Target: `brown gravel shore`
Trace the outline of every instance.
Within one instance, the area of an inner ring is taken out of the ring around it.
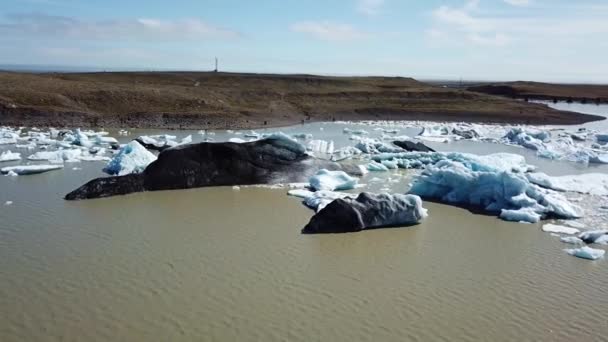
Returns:
[[[327,77],[323,76],[190,72],[28,73],[0,72],[0,125],[23,126],[149,128],[183,129],[256,128],[267,126],[281,126],[312,121],[357,120],[413,120],[543,124],[576,124],[603,119],[597,116],[554,110],[546,106],[465,90],[444,88],[423,83],[410,78],[392,77]]]

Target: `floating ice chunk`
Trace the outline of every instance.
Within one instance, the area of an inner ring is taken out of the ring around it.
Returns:
[[[307,149],[312,152],[314,153],[323,154],[333,154],[334,152],[334,142],[332,141],[318,140],[310,140],[307,145]]]
[[[27,175],[43,173],[49,171],[61,169],[63,168],[63,165],[23,165],[21,166],[15,166],[5,167],[0,169],[0,173],[4,174],[15,175]]]
[[[231,138],[227,141],[233,143],[246,143],[247,141],[243,139],[239,138]]]
[[[329,171],[325,169],[320,169],[315,175],[311,177],[309,181],[312,188],[316,190],[327,190],[331,191],[338,190],[345,190],[354,189],[358,183],[358,179],[350,176],[343,171]]]
[[[489,212],[500,212],[500,217],[506,220],[513,221],[537,222],[542,218],[549,216],[555,216],[563,218],[578,218],[580,209],[570,203],[561,195],[541,188],[529,182],[523,174],[506,171],[495,170],[496,166],[505,167],[500,163],[493,165],[494,158],[489,158],[490,164],[463,162],[456,162],[448,160],[442,160],[433,165],[428,165],[412,186],[409,192],[423,197],[439,199],[443,202],[466,205],[477,207]]]
[[[262,136],[260,134],[252,130],[252,131],[248,132],[250,133],[245,133],[244,136],[245,137],[257,139],[258,139]]]
[[[542,187],[559,191],[568,191],[595,195],[604,196],[608,195],[608,174],[592,173],[587,174],[563,176],[555,177],[549,176],[543,173],[529,173],[525,175],[529,181]]]
[[[580,232],[579,229],[564,226],[552,224],[546,224],[542,226],[542,231],[546,232],[555,233],[566,234],[571,235],[576,234]]]
[[[339,161],[347,159],[361,154],[360,150],[352,146],[348,146],[334,151],[332,156],[331,159],[333,161]]]
[[[313,135],[312,134],[302,133],[297,133],[295,134],[291,135],[296,139],[309,140],[313,138]]]
[[[580,238],[573,236],[562,236],[561,238],[560,236],[560,241],[564,243],[575,244],[583,244],[584,242]]]
[[[231,188],[236,191],[237,191],[241,189],[240,186],[239,186],[236,185]]]
[[[359,149],[361,152],[369,154],[384,153],[396,153],[401,152],[404,150],[398,147],[392,146],[381,141],[375,139],[367,138],[359,138],[357,144],[356,142],[355,148]]]
[[[522,208],[514,210],[502,209],[500,214],[499,217],[507,221],[526,223],[536,223],[540,221],[541,215],[537,213],[531,208]]]
[[[13,204],[13,201],[6,201],[4,205],[7,206],[9,206]]]
[[[590,231],[586,231],[581,233],[578,237],[588,244],[596,243],[601,244],[608,244],[608,230],[592,230]]]
[[[565,251],[570,255],[585,259],[592,260],[596,260],[604,257],[605,251],[600,249],[594,249],[587,246],[582,246],[584,247],[573,249],[566,249]]]
[[[397,169],[398,167],[398,166],[397,162],[393,161],[384,160],[380,163],[388,169]]]
[[[367,164],[367,170],[373,172],[384,172],[389,170],[389,168],[385,165],[382,163],[380,163],[373,161]]]
[[[379,194],[361,193],[354,199],[337,199],[331,202],[313,216],[302,232],[311,234],[322,233],[335,233],[354,232],[372,228],[406,226],[418,223],[428,216],[427,210],[422,207],[422,201],[418,196],[397,194]]]
[[[436,137],[440,136],[447,135],[449,134],[449,130],[447,127],[443,126],[439,126],[435,125],[435,126],[424,126],[419,136],[424,137]]]
[[[598,142],[603,143],[604,143],[608,142],[608,134],[596,134],[596,138]]]
[[[526,164],[525,158],[519,155],[507,153],[498,153],[482,156],[465,153],[453,152],[449,153],[439,152],[402,152],[400,153],[384,153],[371,157],[375,161],[380,162],[383,160],[396,160],[406,168],[421,168],[427,165],[432,165],[445,160],[458,162],[463,164],[474,171],[506,171],[525,172],[533,169],[533,167]]]
[[[297,154],[303,154],[306,152],[306,148],[296,140],[290,137],[283,133],[279,132],[278,133],[274,133],[267,135],[264,139],[272,140],[276,140],[279,145]]]
[[[370,133],[362,129],[354,130],[348,128],[344,128],[343,131],[344,134],[361,135],[367,135]]]
[[[119,144],[118,140],[112,137],[98,136],[95,139],[96,143],[98,144],[117,145]]]
[[[111,175],[122,175],[141,172],[151,163],[158,158],[136,141],[131,141],[130,143],[122,147],[120,150],[112,159],[103,170],[105,172]]]
[[[192,142],[193,140],[192,135],[189,135],[185,137],[180,141],[180,145],[187,144],[193,143]]]
[[[28,157],[28,160],[37,161],[49,161],[54,163],[73,162],[78,162],[83,150],[78,149],[67,149],[69,150],[45,151],[40,151],[33,154]]]
[[[0,162],[17,161],[21,160],[21,154],[19,153],[14,153],[9,150],[8,151],[2,152],[0,155]]]
[[[73,131],[74,137],[73,144],[76,145],[86,147],[91,147],[94,143],[89,140],[89,136],[83,132],[79,129],[77,129]]]
[[[569,220],[565,220],[567,221],[563,221],[563,224],[567,226],[579,229],[584,229],[585,227],[585,225],[583,223]]]

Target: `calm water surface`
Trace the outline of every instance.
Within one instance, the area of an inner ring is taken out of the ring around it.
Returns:
[[[220,341],[434,341],[465,340],[492,341],[523,341],[608,340],[608,261],[589,262],[566,255],[558,239],[540,231],[540,225],[510,224],[491,216],[475,215],[463,209],[426,202],[430,217],[421,224],[411,228],[377,230],[351,234],[309,236],[298,233],[313,214],[295,198],[285,196],[286,189],[243,188],[239,191],[226,187],[147,193],[91,201],[67,202],[61,199],[64,194],[94,177],[100,176],[103,163],[71,163],[62,171],[27,177],[0,177],[0,340],[5,341],[186,341],[197,340]],[[494,144],[459,142],[433,145],[443,150],[458,150],[483,154],[501,151],[523,153],[529,162],[552,174],[591,172],[579,164],[543,160],[522,149]],[[344,125],[314,124],[283,129],[287,132],[312,132],[316,138],[333,139],[339,145],[351,143],[341,132]],[[393,178],[392,191],[405,191],[412,173],[373,174],[388,181],[368,184],[373,192]],[[214,139],[225,140],[229,136],[219,131]],[[594,172],[608,172],[605,167],[597,167]],[[15,202],[9,206],[1,205],[8,200]],[[181,137],[193,132],[177,132]],[[405,130],[401,134],[416,135]]]

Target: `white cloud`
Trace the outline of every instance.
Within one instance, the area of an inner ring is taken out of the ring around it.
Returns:
[[[237,32],[210,25],[198,19],[168,20],[160,20],[147,18],[95,21],[87,21],[72,17],[56,16],[41,14],[15,14],[0,22],[0,35],[24,36],[38,38],[47,38],[52,37],[64,39],[125,41],[184,41],[212,39],[227,39],[236,38],[240,36]]]
[[[530,0],[502,0],[506,3],[515,6],[527,6],[530,4]]]
[[[352,41],[362,39],[370,36],[366,33],[358,30],[351,25],[335,23],[325,21],[321,22],[309,21],[295,23],[291,26],[291,30],[295,32],[311,35],[315,38],[328,41]]]
[[[356,8],[357,11],[365,15],[371,16],[375,15],[379,13],[381,8],[384,4],[385,0],[358,0]]]

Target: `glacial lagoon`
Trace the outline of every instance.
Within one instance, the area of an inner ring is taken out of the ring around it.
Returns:
[[[542,225],[505,222],[492,215],[473,214],[467,209],[425,201],[430,216],[417,226],[330,235],[301,235],[300,231],[314,213],[297,198],[287,196],[285,188],[253,187],[225,187],[141,193],[96,200],[69,202],[62,199],[65,194],[93,178],[102,176],[103,162],[66,163],[62,170],[29,176],[0,176],[0,336],[2,341],[49,340],[126,340],[262,340],[266,341],[357,340],[382,341],[485,340],[489,341],[595,339],[608,336],[608,260],[589,261],[573,257],[563,251],[571,246],[541,229]],[[608,165],[559,161],[538,157],[536,151],[494,142],[460,140],[451,142],[423,141],[437,150],[483,154],[503,152],[522,154],[529,164],[552,176],[608,172]],[[315,123],[256,131],[312,134],[314,139],[332,140],[337,148],[354,144],[344,129],[369,131],[369,137],[380,138],[379,126],[398,130],[397,135],[417,136],[421,129],[413,125],[376,125],[349,123]],[[367,186],[353,191],[407,192],[416,170],[393,170],[382,173],[369,173],[359,181]],[[567,194],[587,210],[582,221],[590,229],[608,229],[608,201],[605,197]],[[169,133],[182,138],[192,134],[194,142],[244,137],[243,132],[131,130],[127,137],[108,131],[123,144],[138,136]],[[575,110],[608,114],[607,106],[577,105]],[[583,126],[608,134],[606,121]],[[0,152],[10,149],[25,157],[34,152],[1,145]],[[1,167],[20,164],[6,161]]]

